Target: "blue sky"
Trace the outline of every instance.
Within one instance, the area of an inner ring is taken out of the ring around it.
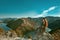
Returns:
[[[16,17],[18,18],[23,17],[35,17],[48,16],[60,16],[60,0],[0,0],[0,18],[13,17],[11,18]]]

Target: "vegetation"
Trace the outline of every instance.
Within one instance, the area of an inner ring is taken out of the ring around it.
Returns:
[[[53,30],[60,28],[60,20],[57,20],[49,24],[49,28],[51,28]]]
[[[18,27],[21,26],[22,22],[23,24],[23,20],[21,19],[17,19],[19,20],[12,20],[7,23],[7,26],[12,29],[14,30]]]

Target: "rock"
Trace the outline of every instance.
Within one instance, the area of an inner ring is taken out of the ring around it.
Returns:
[[[46,32],[42,33],[44,34],[36,34],[33,39],[34,40],[54,40],[52,36],[50,34]]]

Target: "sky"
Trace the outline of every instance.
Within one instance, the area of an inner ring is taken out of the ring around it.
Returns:
[[[0,18],[7,18],[12,17],[10,18],[15,18],[28,17],[39,17],[52,16],[56,16],[60,17],[60,0],[0,0]]]

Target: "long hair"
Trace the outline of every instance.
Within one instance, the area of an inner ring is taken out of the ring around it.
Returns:
[[[41,32],[45,32],[45,31],[48,26],[48,22],[46,18],[44,18],[43,17],[42,22]]]
[[[43,18],[43,25],[44,27],[48,27],[48,22],[46,18]]]

